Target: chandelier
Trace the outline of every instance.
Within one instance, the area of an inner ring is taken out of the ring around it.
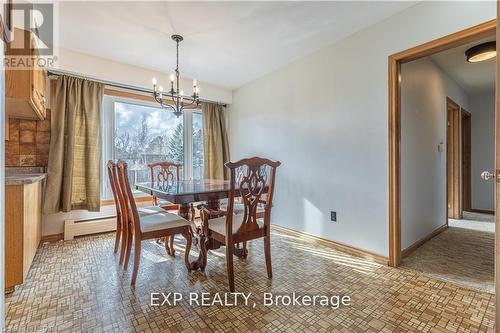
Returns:
[[[179,53],[179,43],[183,40],[182,36],[174,34],[170,37],[176,42],[176,59],[177,59],[175,71],[170,77],[170,89],[168,92],[164,92],[163,86],[157,84],[156,78],[153,78],[153,98],[159,103],[162,108],[173,111],[174,115],[178,117],[182,115],[184,108],[193,105],[197,106],[200,104],[199,95],[199,89],[196,78],[193,81],[193,94],[190,96],[184,96],[184,92],[180,90]]]

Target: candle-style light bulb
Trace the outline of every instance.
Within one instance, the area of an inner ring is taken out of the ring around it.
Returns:
[[[161,84],[159,87],[159,91],[162,92],[163,92],[163,87]]]
[[[174,74],[171,74],[170,77],[171,88],[170,90],[171,94],[174,94],[174,78],[175,80]]]
[[[200,94],[199,93],[199,87],[197,86],[195,90],[196,95]]]
[[[153,92],[156,93],[157,89],[157,82],[156,78],[153,77],[152,81],[153,87]]]
[[[193,86],[196,87],[197,85],[197,81],[195,78],[193,81]]]

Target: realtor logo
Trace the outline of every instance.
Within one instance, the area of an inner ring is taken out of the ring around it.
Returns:
[[[49,55],[53,55],[53,29],[54,25],[53,18],[53,4],[43,3],[37,3],[33,4],[25,3],[14,3],[7,6],[5,11],[9,18],[7,21],[10,26],[6,27],[10,34],[10,42],[8,46],[11,55],[28,55],[32,54],[31,48],[35,48],[39,56]],[[31,37],[29,33],[24,34],[23,38],[18,38],[23,34],[16,34],[17,28],[26,32],[31,32]]]
[[[6,66],[12,69],[19,67],[31,66],[36,63],[40,67],[50,67],[56,59],[53,55],[54,37],[54,19],[53,4],[47,3],[10,3],[5,6],[6,20],[5,29],[7,32]]]

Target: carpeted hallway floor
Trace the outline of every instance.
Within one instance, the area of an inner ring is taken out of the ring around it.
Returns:
[[[402,267],[413,269],[426,275],[440,280],[452,282],[467,288],[490,293],[494,293],[495,286],[494,281],[494,217],[489,215],[465,212],[462,220],[449,219],[449,228],[420,247],[403,260]]]

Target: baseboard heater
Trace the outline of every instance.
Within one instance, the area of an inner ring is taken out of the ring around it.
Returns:
[[[116,229],[116,216],[111,215],[109,216],[105,216],[94,218],[81,219],[73,220],[65,220],[64,229],[64,240],[73,240],[77,236],[90,235],[99,233],[115,231]]]

